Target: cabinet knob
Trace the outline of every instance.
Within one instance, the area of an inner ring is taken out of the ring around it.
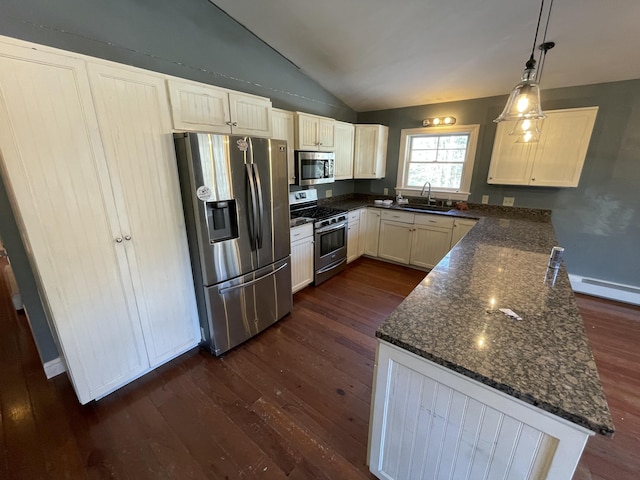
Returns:
[[[125,240],[130,241],[132,237],[129,235],[125,235],[124,238]]]
[[[494,178],[490,176],[489,178],[490,180]]]
[[[121,237],[117,237],[115,240],[116,243],[121,243],[123,242],[123,238]]]
[[[532,178],[532,181],[535,181],[535,178]]]
[[[237,122],[233,122],[232,125],[232,126],[236,127],[238,125]]]

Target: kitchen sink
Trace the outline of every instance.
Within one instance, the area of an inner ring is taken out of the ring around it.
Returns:
[[[402,204],[396,206],[396,208],[409,211],[430,212],[448,212],[454,208],[451,206],[440,206],[421,204]]]

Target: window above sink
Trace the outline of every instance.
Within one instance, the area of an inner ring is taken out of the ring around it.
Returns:
[[[401,132],[399,162],[396,192],[405,196],[418,196],[426,194],[428,187],[432,197],[460,200],[466,200],[470,194],[470,187],[479,129],[479,125],[458,125],[449,127],[404,129]]]

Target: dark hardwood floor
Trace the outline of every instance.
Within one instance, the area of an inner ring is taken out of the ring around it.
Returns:
[[[423,272],[362,258],[350,265],[346,271],[317,288],[310,287],[295,295],[293,314],[219,360],[195,349],[99,401],[80,406],[65,374],[47,382],[24,315],[15,315],[4,283],[0,283],[0,479],[115,478],[148,479],[230,478],[351,479],[373,478],[365,464],[376,328],[424,276]],[[640,470],[640,374],[640,309],[581,296],[579,302],[617,429],[614,439],[597,437],[590,440],[575,478],[582,480],[634,479]]]

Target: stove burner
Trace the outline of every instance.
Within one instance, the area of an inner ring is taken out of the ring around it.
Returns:
[[[347,211],[339,208],[317,206],[309,207],[297,210],[291,210],[290,214],[292,218],[296,218],[303,217],[311,218],[315,220],[321,220],[341,213],[345,213]]]

